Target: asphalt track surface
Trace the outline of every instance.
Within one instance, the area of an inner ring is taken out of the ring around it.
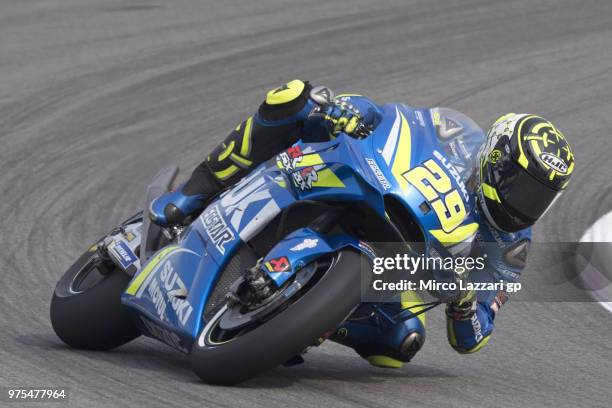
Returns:
[[[610,406],[612,365],[612,316],[596,303],[558,303],[510,302],[497,317],[497,329],[489,346],[474,356],[459,356],[447,345],[442,310],[428,313],[428,342],[414,361],[396,372],[373,368],[349,349],[329,343],[308,354],[306,364],[291,369],[279,368],[234,389],[203,385],[186,367],[187,358],[155,341],[143,338],[109,353],[70,350],[54,337],[47,311],[55,282],[88,244],[139,207],[147,181],[166,161],[178,161],[186,175],[227,132],[258,106],[266,90],[296,77],[327,85],[338,91],[363,93],[379,101],[402,101],[419,106],[449,106],[467,113],[484,126],[504,111],[538,112],[552,119],[568,136],[576,151],[577,169],[568,192],[535,231],[536,241],[576,241],[594,220],[612,209],[612,139],[612,3],[608,0],[556,1],[368,1],[234,1],[2,0],[0,10],[0,387],[56,386],[70,389],[69,406],[344,407],[427,407]]]

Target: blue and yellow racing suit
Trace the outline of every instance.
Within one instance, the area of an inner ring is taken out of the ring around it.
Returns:
[[[327,140],[339,131],[351,134],[359,131],[356,120],[362,128],[373,129],[381,119],[381,108],[365,96],[347,94],[334,97],[328,88],[311,86],[307,81],[295,80],[268,92],[257,112],[236,126],[227,137],[194,171],[189,180],[175,191],[163,195],[151,204],[150,212],[153,221],[162,225],[181,224],[203,209],[207,199],[223,188],[233,184],[262,162],[290,147],[297,141],[312,142]],[[410,318],[422,302],[415,293],[402,293],[401,303],[365,303],[359,306],[352,316],[330,337],[335,341],[353,348],[373,365],[384,367],[398,367],[410,360],[423,345],[425,338],[425,314]],[[517,282],[525,265],[531,237],[530,229],[509,233],[498,230],[489,223],[477,208],[475,218],[480,227],[467,246],[467,255],[476,256],[486,253],[486,268],[472,272],[471,279],[477,282]],[[505,291],[479,291],[472,312],[467,316],[458,317],[447,314],[447,332],[450,345],[460,353],[471,353],[477,351],[487,343],[493,331],[495,316],[508,297]]]

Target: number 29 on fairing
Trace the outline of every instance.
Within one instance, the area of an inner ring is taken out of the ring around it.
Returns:
[[[450,178],[447,174],[434,159],[429,159],[419,166],[414,168],[403,174],[403,177],[419,191],[426,199],[438,217],[443,230],[448,233],[452,231],[461,224],[467,214],[463,200],[458,190],[454,189]]]

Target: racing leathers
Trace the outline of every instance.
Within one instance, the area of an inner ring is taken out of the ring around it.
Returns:
[[[306,142],[326,141],[341,131],[357,135],[366,133],[368,126],[375,126],[378,116],[375,111],[377,108],[374,104],[364,105],[362,111],[347,102],[336,101],[328,88],[320,86],[314,88],[307,82],[294,80],[267,93],[266,99],[260,106],[257,112],[239,124],[210,154],[194,171],[189,180],[174,191],[159,198],[152,203],[150,211],[153,222],[162,225],[175,225],[187,223],[190,215],[198,213],[204,207],[205,201],[223,188],[232,185],[246,175],[255,167],[275,154],[288,148],[300,139]]]
[[[382,117],[381,108],[366,97],[350,94],[334,96],[330,89],[321,86],[313,87],[306,81],[295,80],[270,91],[256,113],[239,124],[194,171],[189,180],[174,191],[166,194],[153,201],[149,210],[152,220],[161,225],[178,225],[187,223],[203,209],[207,200],[222,189],[235,183],[264,161],[289,148],[300,139],[304,142],[326,141],[341,132],[357,137],[367,137],[369,131],[377,126]],[[397,367],[410,360],[423,345],[425,338],[425,314],[420,314],[415,318],[409,318],[423,303],[415,292],[404,292],[399,303],[365,303],[359,306],[350,319],[341,325],[331,339],[353,348],[373,365],[384,367]],[[525,264],[530,241],[530,228],[510,234],[499,230],[489,223],[477,207],[473,216],[479,228],[466,241],[462,253],[474,256],[485,254],[485,268],[471,273],[470,279],[479,282],[516,282]],[[447,332],[450,345],[460,353],[472,353],[483,347],[488,341],[492,333],[496,314],[507,299],[507,294],[502,290],[465,293],[447,305]]]

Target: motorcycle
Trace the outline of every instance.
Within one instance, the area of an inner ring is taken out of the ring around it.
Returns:
[[[439,108],[414,110],[402,104],[384,104],[380,121],[367,138],[357,139],[343,133],[329,143],[297,143],[254,169],[250,174],[209,201],[207,207],[184,227],[161,228],[148,220],[149,203],[172,186],[179,170],[173,165],[161,171],[147,188],[144,210],[125,221],[91,246],[65,273],[55,288],[50,310],[53,329],[62,341],[74,348],[104,350],[115,348],[145,334],[189,355],[193,370],[207,383],[236,384],[286,362],[328,338],[361,304],[362,264],[376,256],[369,242],[423,242],[426,248],[455,234],[475,205],[465,187],[476,168],[477,150],[485,139],[482,130],[468,117],[451,109]]]

